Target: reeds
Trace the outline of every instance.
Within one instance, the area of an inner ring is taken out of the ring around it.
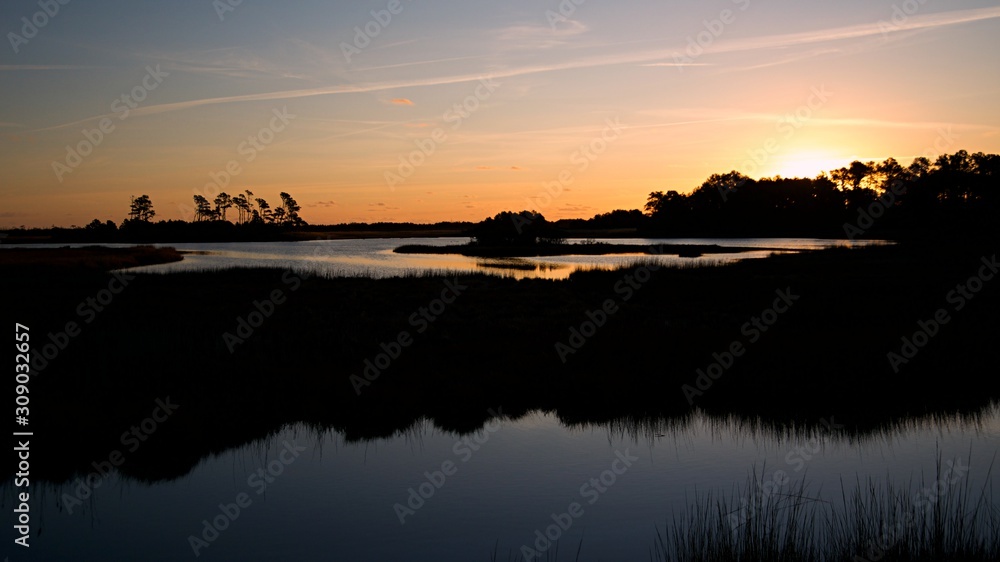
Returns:
[[[911,481],[904,486],[870,478],[864,483],[859,481],[851,493],[841,481],[841,504],[835,505],[810,495],[804,484],[793,485],[787,492],[766,492],[754,474],[749,478],[745,489],[726,497],[710,494],[698,498],[662,532],[658,529],[650,559],[663,561],[714,562],[721,561],[760,562],[892,561],[897,562],[963,561],[972,562],[1000,560],[1000,508],[992,503],[992,462],[982,488],[974,487],[961,460],[944,462],[939,453],[934,481],[928,483],[922,475],[918,485]]]

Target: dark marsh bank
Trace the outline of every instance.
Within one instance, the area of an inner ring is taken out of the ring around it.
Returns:
[[[113,248],[96,246],[78,248],[67,247],[53,249],[27,248],[6,248],[0,251],[0,268],[5,274],[36,279],[47,274],[62,274],[75,276],[82,272],[103,272],[119,269],[179,261],[183,259],[183,255],[174,248],[158,248],[151,246],[139,246],[123,248]]]
[[[451,431],[480,429],[490,406],[512,416],[539,409],[556,412],[567,424],[685,418],[696,407],[715,415],[731,415],[778,427],[790,421],[807,424],[833,414],[861,435],[913,417],[984,408],[999,394],[993,361],[998,291],[986,280],[958,311],[948,298],[995,254],[987,247],[906,245],[776,256],[717,268],[599,271],[579,273],[564,281],[421,275],[393,279],[307,278],[281,270],[234,270],[163,275],[130,274],[129,286],[98,312],[84,305],[115,277],[103,271],[79,270],[66,276],[4,263],[3,290],[14,296],[11,313],[31,325],[38,347],[58,340],[66,343],[51,359],[36,356],[32,393],[43,451],[62,451],[40,463],[42,479],[66,480],[114,447],[122,431],[146,416],[155,399],[169,397],[181,406],[152,447],[144,448],[122,471],[142,481],[183,476],[204,456],[255,440],[296,421],[343,431],[350,441],[392,435],[424,417]],[[950,317],[906,363],[893,365],[889,359],[943,308]],[[67,339],[61,336],[68,321],[79,324],[79,334]],[[744,353],[727,358],[738,342]]]

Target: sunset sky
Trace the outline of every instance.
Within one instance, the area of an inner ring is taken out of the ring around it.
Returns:
[[[589,216],[619,208],[641,208],[651,190],[693,191],[709,174],[737,169],[753,177],[813,175],[858,160],[880,160],[892,155],[906,165],[915,157],[959,150],[1000,152],[1000,6],[996,1],[784,0],[651,1],[405,0],[264,2],[251,0],[49,2],[7,0],[0,7],[0,102],[0,227],[87,224],[92,218],[123,220],[131,194],[150,194],[159,219],[188,219],[192,194],[214,197],[219,188],[233,195],[247,188],[275,204],[281,191],[290,192],[303,207],[301,216],[311,223],[479,220],[503,210],[536,209],[551,219]]]

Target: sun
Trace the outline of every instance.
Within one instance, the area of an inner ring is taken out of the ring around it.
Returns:
[[[850,158],[836,155],[828,151],[817,150],[813,151],[799,151],[790,153],[776,159],[773,165],[766,169],[768,176],[780,176],[786,178],[814,178],[821,173],[841,168],[850,162]]]

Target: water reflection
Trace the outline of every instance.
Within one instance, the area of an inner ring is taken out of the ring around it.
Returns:
[[[466,243],[468,238],[425,238],[415,239],[327,240],[290,243],[166,244],[191,253],[181,262],[136,268],[137,271],[160,273],[184,271],[205,271],[241,267],[267,267],[288,269],[301,273],[325,276],[358,276],[374,278],[391,277],[430,271],[467,272],[482,272],[507,277],[520,278],[565,279],[578,270],[613,269],[643,261],[670,267],[693,267],[723,265],[746,259],[761,259],[773,254],[845,246],[857,247],[884,243],[880,241],[864,241],[801,239],[608,239],[595,241],[613,244],[699,244],[763,249],[733,254],[706,255],[697,257],[655,256],[644,254],[625,254],[601,256],[573,255],[538,258],[488,259],[451,255],[395,254],[392,249],[416,241],[424,245],[441,246]],[[583,240],[569,240],[570,244]]]
[[[728,493],[754,473],[764,478],[783,468],[792,478],[789,488],[804,481],[826,502],[838,502],[842,480],[849,488],[871,476],[904,484],[932,472],[937,457],[968,459],[970,482],[978,488],[988,483],[991,457],[1000,445],[1000,407],[995,405],[972,414],[947,414],[901,421],[874,434],[799,426],[780,427],[758,420],[733,417],[716,418],[697,412],[678,419],[623,418],[602,422],[564,422],[556,412],[534,411],[494,420],[491,431],[452,432],[424,418],[388,437],[355,441],[328,427],[294,424],[244,445],[207,456],[182,479],[145,485],[112,474],[71,514],[60,499],[73,492],[75,481],[57,486],[36,481],[32,488],[44,533],[34,539],[32,554],[46,560],[112,559],[185,560],[194,558],[190,537],[200,537],[224,507],[245,493],[250,502],[199,553],[207,560],[487,560],[496,544],[502,559],[535,540],[535,531],[546,527],[575,500],[584,511],[559,540],[563,556],[583,541],[581,560],[645,560],[656,533],[673,514],[683,512],[697,494],[713,491]],[[590,503],[580,490],[614,466],[618,453],[637,459]],[[423,495],[401,525],[395,505],[404,505],[423,484]],[[290,444],[303,449],[297,458],[287,454]],[[443,479],[435,474],[444,466],[453,467]],[[988,500],[997,503],[996,491],[989,490]]]

